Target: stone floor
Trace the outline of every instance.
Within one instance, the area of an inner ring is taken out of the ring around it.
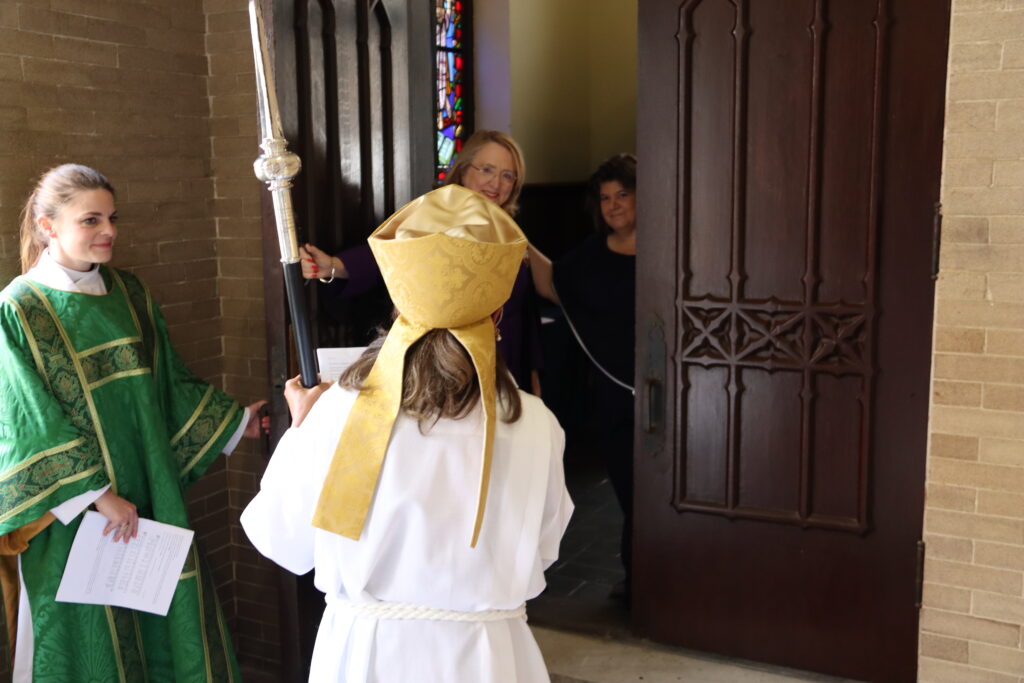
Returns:
[[[842,679],[739,660],[715,657],[707,654],[664,647],[641,641],[614,639],[583,635],[533,625],[533,631],[544,655],[553,683],[678,683],[777,683],[815,682],[824,683],[856,683]]]
[[[546,595],[595,602],[605,601],[613,587],[624,579],[625,575],[620,558],[620,541],[623,518],[604,470],[599,464],[582,460],[567,464],[567,485],[576,507],[560,547],[559,560],[546,572],[547,588]]]

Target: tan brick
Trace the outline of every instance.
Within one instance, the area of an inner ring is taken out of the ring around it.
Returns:
[[[935,378],[968,381],[978,381],[1000,383],[1024,384],[1024,364],[1015,358],[1000,356],[983,356],[960,354],[935,354],[934,363]],[[945,434],[953,430],[941,429]],[[952,433],[964,433],[956,430]]]
[[[2,3],[0,6],[0,27],[9,28],[18,28],[18,20],[19,6],[13,3]]]
[[[988,286],[989,298],[995,301],[1002,301],[1014,303],[1024,303],[1024,272],[1020,273],[990,273],[988,277]]]
[[[981,215],[1007,215],[1024,214],[1024,201],[1018,188],[996,187],[983,187],[979,188],[963,187],[950,187],[943,193],[943,205],[950,214]],[[1018,153],[1013,155],[1017,157],[1024,156],[1024,136],[1015,133],[1016,138],[1020,140]],[[985,139],[997,144],[1000,135],[984,135]]]
[[[978,510],[979,514],[1001,516],[1015,518],[1024,518],[1024,494],[996,491],[978,490]],[[1024,571],[1024,567],[1020,568]]]
[[[980,442],[980,461],[988,463],[1024,467],[1024,441],[1018,440],[1009,440],[990,438],[983,438]]]
[[[977,489],[930,482],[926,488],[927,495],[926,500],[927,509],[936,509],[951,510],[961,512],[974,512],[976,508]]]
[[[209,74],[214,75],[237,74],[253,74],[254,68],[253,54],[241,52],[226,53],[210,55],[209,64]]]
[[[992,243],[1003,244],[1024,244],[1024,216],[1019,217],[993,217],[989,219],[991,227],[990,232],[990,238]]]
[[[921,632],[928,632],[955,637],[963,638],[1000,645],[1013,646],[1019,642],[1020,626],[1015,624],[1011,624],[927,608],[923,608],[921,614]]]
[[[956,270],[990,272],[994,271],[1003,272],[1024,272],[1024,247],[1001,245],[1000,246],[948,243],[943,245],[941,255],[941,264],[942,270]]]
[[[248,12],[243,6],[241,9],[231,12],[221,12],[209,14],[207,18],[207,28],[210,33],[216,34],[248,31],[249,27],[249,17]]]
[[[72,133],[93,134],[96,130],[95,121],[96,117],[94,112],[71,109],[41,109],[33,108],[28,111],[28,120],[26,128],[30,130],[60,133]]]
[[[948,103],[946,115],[946,128],[948,132],[964,133],[973,132],[987,132],[996,130],[997,114],[997,103],[993,101],[973,101],[955,102]],[[971,153],[963,153],[953,158],[974,158]]]
[[[1009,40],[1004,43],[1004,50],[1002,67],[1005,69],[1024,69],[1024,40]]]
[[[54,42],[53,58],[75,63],[84,63],[112,67],[117,65],[117,49],[114,45],[67,37],[62,37]]]
[[[986,336],[985,330],[946,326],[937,326],[935,333],[935,352],[981,353],[985,350]]]
[[[922,596],[925,606],[934,609],[938,609],[966,614],[971,611],[971,591],[965,588],[955,588],[951,586],[940,586],[926,581]]]
[[[978,438],[951,434],[933,433],[931,437],[931,447],[930,456],[934,457],[973,461],[978,460],[979,442]]]
[[[162,11],[155,6],[149,6],[139,3],[127,3],[116,0],[50,0],[50,5],[53,9],[61,12],[121,22],[136,26],[159,28],[171,26],[167,11]]]
[[[997,70],[1001,67],[1003,46],[1002,42],[983,42],[981,43],[959,43],[951,46],[950,68],[952,72],[969,72],[993,70]]]
[[[175,53],[164,50],[159,50],[129,46],[118,46],[118,52],[119,64],[137,69],[147,69],[155,71],[173,71],[194,74],[207,74],[207,61],[205,55],[195,55]]]
[[[953,14],[957,14],[969,12],[991,12],[1005,9],[1005,0],[957,0],[952,7]]]
[[[1024,652],[1019,648],[1009,648],[990,645],[983,643],[971,643],[970,647],[969,664],[986,669],[1012,674],[1018,674],[1024,670]]]
[[[233,52],[252,52],[250,31],[246,22],[246,29],[240,31],[211,34],[207,34],[206,49],[208,55],[221,54]]]
[[[968,661],[968,644],[966,640],[929,634],[922,634],[920,640],[920,655],[950,661],[965,663]]]
[[[22,60],[17,56],[0,55],[0,89],[5,89],[6,85],[2,81],[13,80],[23,80]]]
[[[1000,301],[956,299],[938,299],[936,320],[940,325],[952,326],[1024,329],[1024,304]]]
[[[146,30],[146,47],[161,51],[198,55],[204,54],[206,35],[200,32],[164,28]]]
[[[928,533],[963,538],[1008,543],[1024,543],[1024,520],[931,508],[925,510],[925,528]],[[990,585],[968,584],[957,581],[942,581],[935,575],[930,575],[928,580],[940,583],[985,589],[1019,595],[1021,588],[1013,589],[1019,582],[1020,576],[1013,577],[979,574],[979,580],[990,579],[994,582]],[[952,572],[956,567],[946,569]]]
[[[993,329],[986,332],[985,350],[988,354],[1007,356],[1017,356],[1024,357],[1024,331],[1004,330]]]
[[[52,55],[54,42],[52,36],[39,34],[26,31],[0,28],[0,54],[4,54],[16,56],[24,56],[47,57]]]
[[[968,665],[940,660],[926,657],[921,657],[919,665],[917,683],[1020,683],[1018,677],[999,673],[972,668]]]
[[[1020,572],[1024,566],[1024,546],[981,541],[976,541],[974,561],[976,565],[1007,569]]]
[[[958,15],[951,28],[950,42],[955,43],[977,41],[997,41],[1019,39],[1024,33],[1024,11],[1002,11],[1000,12],[980,12],[976,14],[968,14]]]
[[[1007,100],[999,103],[997,112],[996,131],[1015,131],[1019,133],[1024,131],[1024,100]]]
[[[926,534],[924,540],[926,547],[927,556],[934,559],[962,563],[969,563],[973,560],[974,542],[969,539]]]
[[[978,272],[959,270],[946,270],[941,272],[936,287],[937,297],[945,299],[957,299],[970,300],[985,299],[987,292],[987,279],[986,274]]]
[[[929,462],[929,482],[1013,492],[1024,490],[1024,469],[999,465],[943,459],[935,459]],[[1012,543],[1016,537],[1015,532],[1008,536]],[[965,534],[961,533],[950,535],[959,535],[970,537],[970,534]],[[932,529],[933,532],[942,533],[936,529]]]
[[[1018,413],[936,405],[932,410],[933,423],[936,429],[959,434],[1024,440],[1024,421]],[[1021,371],[1024,371],[1024,364],[1021,364]]]
[[[993,162],[989,160],[969,159],[952,159],[947,163],[943,176],[943,181],[947,187],[987,187],[993,184]]]
[[[1014,411],[1022,414],[1019,419],[1024,420],[1024,385],[1019,386],[998,384],[987,384],[984,388],[984,394],[983,407],[992,410]]]

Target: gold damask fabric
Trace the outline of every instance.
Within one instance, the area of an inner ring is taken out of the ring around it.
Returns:
[[[399,315],[388,335],[344,426],[314,514],[313,525],[358,541],[371,506],[391,432],[400,409],[405,355],[411,345],[431,329],[448,329],[469,352],[478,375],[485,420],[477,509],[470,545],[476,546],[486,505],[496,413],[495,365],[496,361],[495,328],[490,316],[508,300],[526,248],[527,240],[510,215],[483,196],[457,185],[449,185],[417,198],[395,213],[370,236],[369,242]]]

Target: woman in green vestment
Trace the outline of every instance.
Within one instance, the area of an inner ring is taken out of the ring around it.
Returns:
[[[139,517],[188,528],[184,489],[204,473],[219,453],[232,450],[242,436],[260,436],[259,402],[243,409],[232,398],[195,377],[185,366],[169,342],[165,321],[146,287],[132,274],[108,267],[117,233],[113,189],[104,176],[85,166],[66,164],[45,173],[25,206],[21,228],[22,273],[0,293],[0,517],[0,570],[6,626],[0,656],[13,652],[14,662],[0,662],[0,671],[13,668],[15,681],[58,682],[239,681],[232,645],[207,571],[194,543],[190,549],[166,617],[123,608],[55,602],[55,596],[82,513],[91,505],[107,518],[111,542],[129,543],[137,534]]]

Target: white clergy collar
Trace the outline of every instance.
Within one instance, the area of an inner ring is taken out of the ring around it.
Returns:
[[[83,272],[67,268],[58,263],[52,258],[47,249],[43,251],[36,265],[26,273],[26,277],[51,288],[72,292],[96,295],[103,295],[108,292],[98,267],[94,267],[88,271]]]

